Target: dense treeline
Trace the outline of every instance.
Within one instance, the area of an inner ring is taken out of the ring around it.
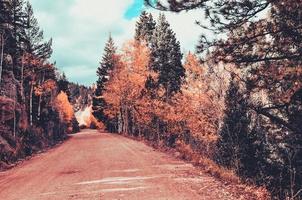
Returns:
[[[0,0],[0,87],[0,113],[0,168],[6,166],[20,158],[27,156],[40,149],[56,143],[61,140],[65,139],[67,133],[71,133],[73,128],[72,123],[74,116],[73,109],[70,104],[66,92],[61,88],[61,84],[58,81],[58,74],[54,65],[48,61],[52,53],[52,40],[46,41],[43,36],[43,32],[38,25],[37,19],[34,16],[33,10],[29,2],[22,0]]]
[[[70,102],[73,106],[75,111],[76,112],[87,107],[91,106],[92,104],[93,88],[91,87],[87,87],[83,85],[76,84],[71,82],[69,82],[69,86],[68,87],[70,91]]]
[[[106,125],[108,130],[144,138],[160,145],[164,145],[177,148],[187,153],[192,152],[208,162],[213,161],[218,165],[235,172],[242,180],[266,187],[272,194],[273,199],[301,199],[302,177],[302,126],[302,95],[301,46],[302,42],[301,15],[301,3],[294,1],[177,1],[172,0],[162,5],[148,4],[158,9],[176,11],[198,8],[205,10],[205,17],[210,20],[209,27],[199,23],[202,27],[212,31],[218,38],[211,40],[203,35],[198,45],[200,57],[192,53],[187,53],[183,62],[179,44],[172,29],[162,13],[156,23],[151,15],[143,11],[138,21],[134,40],[126,43],[120,52],[110,36],[104,55],[97,73],[99,78],[93,104],[94,115]]]

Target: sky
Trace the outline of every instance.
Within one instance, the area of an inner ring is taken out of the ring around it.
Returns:
[[[46,39],[53,38],[53,48],[54,52],[51,58],[52,62],[56,61],[57,66],[62,73],[64,71],[67,77],[70,81],[88,86],[96,82],[97,78],[96,71],[102,56],[104,47],[110,33],[111,34],[117,46],[122,47],[123,43],[133,38],[135,29],[135,24],[142,10],[145,10],[152,13],[156,20],[160,12],[150,8],[145,8],[142,0],[29,0],[33,7],[37,19],[44,33]],[[167,12],[165,14],[172,27],[176,34],[177,39],[180,41],[183,53],[195,50],[195,46],[202,31],[203,30],[194,23],[201,18],[201,12],[197,11],[183,12],[178,14]]]

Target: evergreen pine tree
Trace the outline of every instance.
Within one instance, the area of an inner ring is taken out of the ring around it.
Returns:
[[[100,63],[100,65],[97,70],[97,74],[98,78],[95,93],[93,99],[93,114],[96,118],[97,119],[101,121],[105,124],[108,125],[108,120],[105,114],[104,113],[104,109],[106,105],[105,101],[102,97],[104,91],[105,85],[105,84],[109,79],[109,74],[110,70],[112,70],[116,64],[116,48],[113,40],[111,36],[111,34],[105,46],[104,53],[102,60]]]
[[[286,146],[288,149],[286,153],[283,157],[285,157],[287,164],[289,173],[289,177],[293,177],[293,179],[289,179],[287,184],[294,188],[295,191],[299,191],[302,187],[302,122],[302,88],[293,94],[290,101],[290,105],[287,112],[291,113],[289,115],[289,123],[299,131],[288,131],[285,138]],[[302,198],[302,194],[300,194],[300,195]]]
[[[155,22],[151,13],[149,14],[145,11],[143,11],[140,16],[138,21],[136,24],[135,36],[135,40],[144,40],[148,43],[150,43],[152,38],[156,23]]]
[[[62,90],[68,97],[70,101],[71,92],[70,94],[69,83],[69,82],[66,77],[65,73],[63,73],[62,76],[61,75],[57,83],[58,88],[58,92],[59,94]]]
[[[51,49],[52,43],[52,39],[46,42],[42,41],[44,40],[43,32],[39,27],[37,19],[35,18],[31,4],[27,2],[24,12],[27,19],[26,20],[26,26],[27,26],[23,33],[25,41],[25,47],[27,52],[31,54],[36,58],[43,59],[47,59],[51,56],[52,52],[52,47]]]
[[[14,72],[16,79],[20,80],[21,78],[21,65],[19,64],[19,60],[21,57],[23,53],[24,49],[24,43],[25,39],[23,34],[25,30],[27,27],[27,22],[26,24],[27,17],[24,11],[25,0],[12,0],[12,6],[13,30],[13,40],[15,40],[11,43],[14,44],[13,51],[13,64]]]
[[[217,145],[218,151],[216,160],[220,164],[229,168],[234,168],[238,174],[242,168],[242,159],[245,153],[245,149],[250,149],[247,146],[249,142],[249,136],[248,138],[250,119],[247,113],[248,109],[247,105],[247,101],[243,94],[240,90],[239,84],[233,76],[225,99],[226,108],[223,126],[219,133],[220,137]]]
[[[4,62],[5,57],[4,55],[14,56],[13,55],[16,43],[13,36],[13,23],[12,6],[12,2],[8,1],[0,0],[0,35],[1,33],[0,40],[1,49],[0,60],[0,83],[2,79],[3,72],[7,70],[13,70],[8,67],[11,67]]]
[[[273,169],[271,165],[268,161],[270,154],[269,146],[267,136],[267,131],[264,125],[265,121],[263,117],[259,115],[254,116],[249,116],[250,119],[255,118],[254,121],[253,126],[251,130],[245,134],[243,134],[241,149],[240,159],[241,167],[240,175],[244,177],[253,179],[257,183],[263,185],[264,181],[266,178],[269,171]]]
[[[22,0],[13,0],[9,1],[1,0],[0,3],[0,29],[1,39],[0,37],[1,45],[1,69],[10,71],[13,69],[16,75],[18,72],[19,68],[12,65],[15,65],[21,54],[21,45],[22,38],[20,33],[24,30],[25,25],[24,23],[24,19],[23,6],[24,4]],[[10,60],[8,66],[4,61],[4,55]]]
[[[174,33],[164,15],[162,13],[159,17],[152,39],[151,46],[150,65],[151,69],[159,73],[158,81],[157,83],[157,87],[161,86],[165,89],[166,97],[170,96],[174,93],[179,91],[181,86],[182,81],[185,75],[185,70],[181,62],[182,58],[182,54],[180,50],[180,43],[176,39],[175,33]]]

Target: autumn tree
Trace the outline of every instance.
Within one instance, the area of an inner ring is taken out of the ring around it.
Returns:
[[[37,118],[36,116],[37,121],[38,121],[42,120],[40,118],[43,107],[42,106],[42,102],[44,105],[51,104],[54,98],[54,93],[56,90],[57,89],[57,85],[55,81],[51,79],[49,79],[45,81],[40,85],[36,85],[34,89],[34,93],[36,98],[38,98],[37,106]]]
[[[106,108],[105,112],[112,118],[117,117],[118,121],[117,125],[118,127],[118,131],[122,133],[131,133],[136,128],[130,125],[137,124],[143,112],[140,110],[149,109],[147,104],[141,105],[146,102],[141,101],[143,92],[145,88],[145,82],[149,76],[155,77],[153,73],[149,71],[148,67],[149,61],[149,49],[147,48],[145,43],[140,43],[136,41],[131,41],[124,45],[123,53],[121,55],[120,60],[110,74],[110,79],[105,89],[104,98],[110,107]]]
[[[3,2],[3,8],[5,11],[5,17],[2,18],[7,28],[6,39],[7,44],[5,47],[6,57],[10,58],[14,71],[14,77],[21,82],[20,93],[22,98],[18,99],[22,105],[27,105],[28,113],[32,113],[34,88],[36,84],[42,85],[47,78],[45,74],[48,69],[46,59],[49,58],[52,52],[51,47],[51,41],[43,43],[43,34],[39,27],[36,19],[33,14],[33,11],[29,3],[25,4],[23,0],[14,0]],[[32,125],[32,114],[29,114],[30,125]],[[46,70],[40,70],[45,66]],[[27,98],[30,102],[24,102]]]
[[[31,54],[24,54],[22,57],[22,65],[24,65],[23,71],[22,74],[23,79],[22,79],[21,83],[24,82],[23,86],[24,88],[24,93],[26,105],[28,112],[29,118],[28,116],[29,122],[29,123],[32,127],[34,121],[36,121],[40,114],[40,109],[42,98],[41,100],[40,96],[35,96],[35,88],[37,88],[41,86],[47,81],[51,80],[55,80],[55,69],[53,65],[52,64],[38,58]],[[34,110],[37,109],[38,107],[38,110]]]
[[[59,128],[63,123],[59,118],[57,111],[55,111],[53,102],[57,94],[57,85],[54,65],[49,63],[48,59],[52,53],[51,44],[51,40],[44,42],[43,33],[38,24],[33,12],[31,5],[23,0],[0,0],[0,89],[1,99],[0,146],[7,144],[2,150],[4,157],[0,155],[0,166],[3,160],[8,163],[18,160],[22,157],[30,155],[35,151],[49,145],[55,144],[56,141],[62,139],[66,132],[61,132],[61,137],[56,137]]]
[[[68,97],[65,92],[60,92],[57,96],[55,102],[56,107],[58,110],[60,114],[60,118],[64,123],[64,121],[69,122],[72,120],[73,114],[74,114],[73,109],[69,101],[68,102]]]
[[[181,141],[193,146],[192,140],[199,144],[199,152],[202,152],[203,156],[207,156],[210,157],[214,152],[214,146],[217,140],[218,121],[221,114],[220,107],[224,107],[212,98],[212,90],[209,90],[207,86],[209,82],[207,78],[206,69],[205,65],[201,64],[197,56],[189,52],[185,60],[184,66],[186,73],[186,77],[183,81],[181,92],[172,97],[170,101],[166,102],[162,108],[159,108],[163,114],[159,115],[162,120],[167,122],[167,139],[171,143],[170,138],[176,137]]]
[[[181,93],[185,98],[183,103],[187,102],[191,111],[185,116],[183,118],[188,120],[188,124],[193,134],[201,136],[208,136],[215,140],[217,131],[219,127],[217,123],[220,115],[219,111],[219,107],[224,107],[217,100],[215,101],[212,97],[212,90],[206,87],[209,83],[209,81],[207,78],[206,69],[205,65],[201,64],[199,59],[196,55],[189,52],[186,58],[184,66],[186,71],[186,76],[183,87],[182,85]],[[185,106],[179,105],[179,107],[187,107]]]
[[[211,49],[212,53],[209,58],[218,62],[222,61],[235,64],[239,68],[247,69],[250,73],[247,77],[250,84],[250,88],[254,91],[261,89],[265,89],[271,99],[273,105],[261,108],[256,106],[253,107],[258,113],[269,118],[275,123],[286,127],[292,131],[297,132],[301,131],[288,123],[288,116],[280,117],[274,113],[284,112],[291,96],[301,88],[301,56],[301,47],[300,43],[301,39],[301,3],[294,1],[270,1],[264,0],[239,2],[241,1],[216,1],[212,2],[208,0],[202,1],[179,1],[171,0],[166,7],[159,1],[156,6],[152,1],[144,0],[150,5],[159,9],[179,12],[183,10],[189,10],[198,8],[205,12],[207,18],[210,22],[210,26],[200,23],[202,27],[212,30],[218,36],[211,40],[205,36],[202,36],[198,46],[200,52]],[[227,40],[220,39],[218,34],[228,34]],[[267,13],[266,17],[262,17],[261,13]]]
[[[74,113],[73,108],[68,99],[68,96],[62,90],[57,96],[54,103],[55,103],[55,107],[57,111],[59,114],[61,122],[66,123],[68,127],[68,131],[71,132],[72,130],[72,125],[71,123],[74,117]]]
[[[242,1],[232,1],[206,0],[202,1],[170,0],[165,3],[161,1],[154,2],[150,0],[145,0],[149,5],[158,9],[179,12],[184,10],[199,9],[204,13],[206,19],[197,23],[202,27],[213,32],[212,36],[202,35],[197,47],[200,53],[207,51],[209,52],[204,59],[206,61],[210,60],[217,63],[221,62],[231,64],[242,71],[241,81],[247,86],[246,94],[250,97],[260,94],[264,97],[268,97],[263,101],[249,101],[248,108],[252,111],[263,117],[268,121],[266,133],[266,136],[274,135],[276,137],[271,141],[271,145],[276,146],[281,143],[283,144],[282,150],[278,154],[278,158],[284,161],[285,165],[281,167],[286,171],[292,171],[291,175],[285,175],[280,178],[281,186],[275,186],[273,193],[282,199],[287,195],[290,199],[301,197],[301,183],[296,179],[293,181],[289,181],[290,177],[295,177],[292,173],[301,174],[301,170],[300,165],[301,161],[296,155],[301,155],[301,147],[297,144],[301,143],[301,127],[294,122],[299,119],[299,106],[302,100],[297,100],[296,97],[300,90],[302,85],[301,68],[301,40],[302,36],[301,27],[301,8],[302,4],[298,1],[293,0],[287,1],[252,0]],[[277,188],[281,188],[281,191],[276,192]],[[291,185],[290,189],[288,189],[288,185]]]

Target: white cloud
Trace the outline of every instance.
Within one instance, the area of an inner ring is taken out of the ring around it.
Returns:
[[[43,22],[43,24],[47,24],[49,26],[55,26],[56,20],[55,16],[49,14],[49,13],[42,12],[38,12],[34,15],[36,15],[36,18],[40,21],[38,22]]]
[[[180,41],[182,50],[189,51],[194,51],[199,38],[202,32],[202,29],[195,23],[197,19],[198,20],[202,19],[202,17],[201,12],[197,10],[192,10],[194,11],[177,13],[167,12],[164,13],[171,26],[171,27],[176,34],[177,39]],[[157,18],[160,12],[159,11],[151,10],[151,12],[155,18]]]
[[[109,0],[111,1],[105,0],[76,0],[76,1],[72,7],[69,11],[70,15],[75,19],[86,21],[94,22],[99,24],[111,26],[115,22],[119,23],[119,22],[123,17],[123,15],[125,11],[133,1],[134,0]]]
[[[40,0],[31,0],[37,17],[44,32],[47,37],[53,37],[54,43],[54,54],[52,59],[57,61],[58,66],[66,72],[68,78],[72,81],[87,84],[92,84],[96,79],[95,72],[98,66],[104,46],[110,32],[120,48],[125,41],[132,39],[134,34],[136,18],[129,20],[125,19],[124,15],[126,11],[132,4],[134,0],[66,0],[66,2],[61,0],[43,0],[43,5]],[[193,22],[201,17],[199,11],[190,11],[192,12],[178,14],[172,13],[165,13],[166,16],[181,43],[182,49],[189,50],[193,50],[202,30]],[[159,14],[159,11],[154,10],[150,10],[156,19]]]

